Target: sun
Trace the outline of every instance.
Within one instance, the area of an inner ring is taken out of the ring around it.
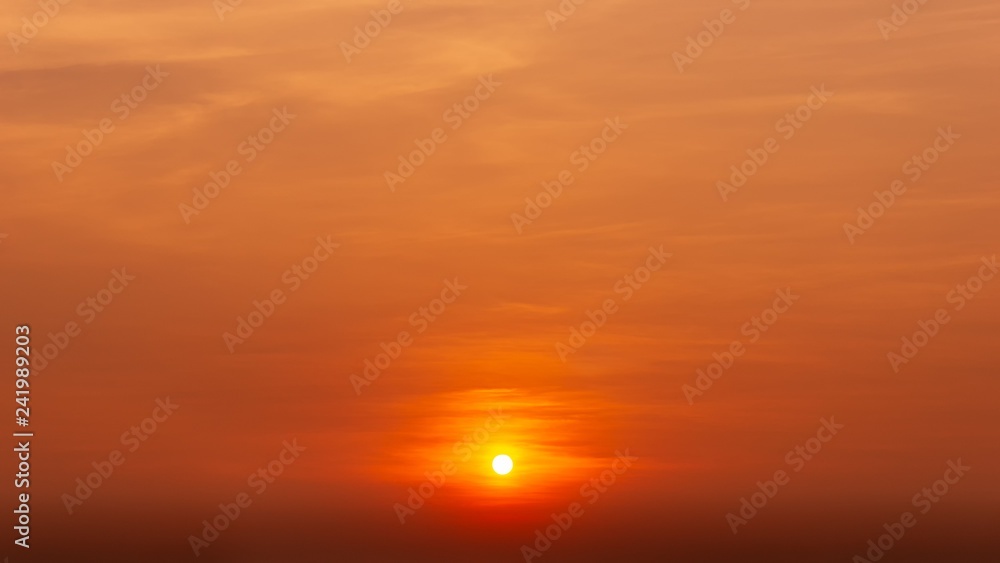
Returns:
[[[509,474],[513,467],[513,461],[509,455],[502,454],[495,457],[492,462],[492,468],[497,474],[504,475]]]

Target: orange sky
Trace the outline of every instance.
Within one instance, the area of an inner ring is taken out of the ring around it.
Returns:
[[[0,254],[4,329],[29,322],[36,354],[72,321],[80,331],[32,377],[35,433],[33,555],[38,562],[88,554],[108,560],[181,561],[194,558],[188,539],[293,439],[308,449],[201,556],[211,561],[523,561],[520,550],[626,449],[638,459],[538,561],[748,560],[748,553],[780,560],[850,561],[958,457],[974,468],[892,551],[895,558],[944,553],[970,562],[996,544],[998,488],[996,344],[1000,281],[985,280],[972,300],[955,292],[1000,251],[996,153],[1000,6],[984,0],[929,1],[885,39],[877,22],[893,14],[893,2],[591,0],[561,21],[545,14],[560,2],[437,0],[392,4],[398,12],[366,47],[343,48],[386,2],[248,1],[218,16],[211,0],[70,2],[33,35],[0,54]],[[180,406],[72,516],[61,499],[143,419],[167,396]],[[725,516],[779,470],[791,470],[790,483],[735,536]],[[456,461],[455,474],[402,525],[393,506],[446,462]],[[832,416],[845,428],[798,472],[785,459]],[[949,321],[904,365],[889,356],[942,308]],[[696,397],[683,390],[738,341],[742,355]],[[0,7],[0,31],[21,34],[37,3],[13,0]],[[397,358],[365,386],[351,380],[405,331]],[[894,189],[893,204],[861,234],[845,233],[846,224]],[[465,460],[462,446],[498,407],[509,417]],[[557,347],[598,310],[607,321],[570,354]],[[785,291],[799,296],[766,332],[752,325]],[[710,19],[730,20],[700,55],[685,51]],[[264,300],[274,300],[271,315],[248,336],[238,325]],[[753,155],[768,159],[741,186],[721,187]],[[501,451],[514,457],[515,472],[499,479],[488,466]],[[937,143],[933,164],[911,162]],[[199,200],[214,177],[227,186]],[[32,559],[11,547],[11,562]],[[90,153],[75,161],[67,145]],[[547,207],[526,210],[526,197]]]

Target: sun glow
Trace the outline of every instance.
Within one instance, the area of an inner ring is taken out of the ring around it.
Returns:
[[[497,474],[504,475],[509,474],[513,467],[513,460],[507,455],[503,454],[495,457],[492,462],[492,468]]]

